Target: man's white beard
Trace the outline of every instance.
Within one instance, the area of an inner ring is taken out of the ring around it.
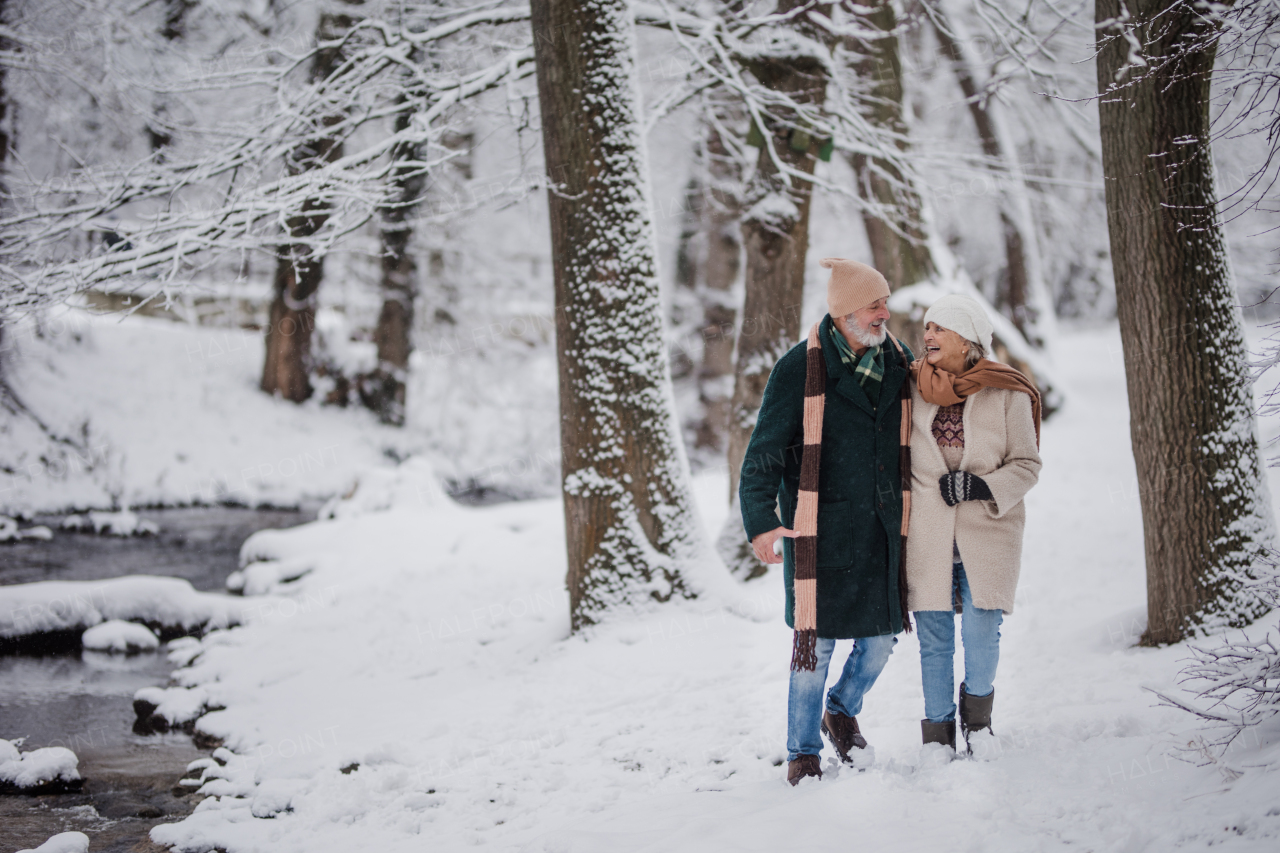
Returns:
[[[869,347],[881,346],[885,341],[887,337],[887,327],[883,324],[880,326],[878,334],[869,329],[864,329],[855,320],[849,324],[854,337],[860,346]]]

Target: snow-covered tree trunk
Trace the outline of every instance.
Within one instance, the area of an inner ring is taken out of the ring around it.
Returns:
[[[276,269],[266,337],[266,354],[261,385],[263,391],[300,403],[310,397],[311,344],[317,292],[323,277],[323,259],[306,241],[320,230],[328,218],[329,203],[320,195],[307,200],[287,221],[288,241],[277,252]],[[342,140],[324,133],[325,128],[337,122],[340,117],[324,117],[318,124],[316,137],[294,151],[286,166],[291,175],[296,175],[338,159],[342,153]],[[317,43],[333,43],[355,23],[351,14],[327,11],[321,15],[317,30]],[[311,82],[324,81],[339,67],[343,58],[342,50],[335,44],[316,51],[310,70]],[[347,7],[359,6],[364,0],[342,0]]]
[[[1003,308],[1018,329],[1032,346],[1041,347],[1052,337],[1055,315],[1043,274],[1038,231],[1035,225],[1028,191],[1018,159],[1018,153],[1002,117],[999,102],[984,91],[983,75],[969,54],[969,39],[958,16],[950,15],[945,4],[940,0],[933,7],[934,30],[944,51],[948,56],[971,115],[984,153],[1001,177],[1000,215],[1006,253],[1006,266],[996,303]]]
[[[737,343],[733,396],[727,428],[731,510],[718,541],[718,547],[732,573],[747,580],[762,575],[768,568],[756,560],[743,533],[737,507],[737,493],[741,467],[771,370],[777,359],[799,340],[813,183],[803,177],[814,173],[820,141],[790,125],[786,109],[778,108],[779,119],[758,131],[772,139],[773,146],[762,145],[756,167],[745,188],[742,229],[745,258],[744,299]],[[761,85],[786,95],[796,104],[823,104],[828,77],[824,65],[814,56],[779,49],[739,60]],[[778,2],[777,15],[787,14],[803,2]],[[781,170],[775,158],[792,173]],[[802,138],[807,144],[792,144]]]
[[[633,23],[627,0],[538,0],[531,5],[544,150],[550,184],[548,198],[554,268],[561,421],[562,470],[572,628],[576,630],[599,621],[610,609],[635,603],[696,595],[686,572],[702,550],[688,482],[687,464],[676,424],[656,267],[656,248],[638,110]]]
[[[363,403],[378,414],[382,422],[398,426],[405,424],[406,381],[411,353],[415,298],[417,293],[416,263],[408,248],[413,232],[411,216],[425,188],[427,173],[416,163],[418,146],[406,141],[396,145],[391,156],[396,165],[392,171],[389,203],[381,212],[380,234],[381,250],[380,292],[383,301],[374,331],[378,367],[373,372],[359,378],[359,392]],[[414,113],[407,109],[396,116],[395,129],[398,134],[409,128]]]
[[[13,143],[11,128],[14,120],[10,106],[5,63],[0,61],[0,213],[4,210],[9,193],[8,171],[9,165],[10,147]],[[7,347],[5,339],[5,319],[4,312],[0,312],[0,386],[3,385],[6,365]],[[7,0],[0,0],[0,29],[7,26]],[[16,51],[16,46],[9,40],[0,34],[0,52]]]
[[[849,157],[858,183],[859,196],[864,200],[863,220],[872,253],[872,263],[886,278],[893,290],[929,280],[937,273],[922,225],[922,202],[919,194],[896,164],[884,159],[857,152]],[[895,8],[890,0],[869,0],[861,20],[883,33],[882,37],[865,41],[849,39],[846,46],[858,57],[854,64],[858,76],[869,88],[866,113],[869,122],[889,132],[901,152],[907,149],[908,130],[903,114],[904,89]]]
[[[700,402],[703,410],[695,441],[699,447],[723,451],[733,391],[735,331],[737,312],[734,290],[742,265],[739,184],[741,179],[739,166],[726,150],[717,130],[711,129],[706,139],[705,154],[709,181],[702,204],[703,249],[696,288],[702,311],[702,331],[703,352],[697,375]]]
[[[12,142],[11,127],[13,120],[10,108],[6,76],[6,64],[0,61],[0,199],[6,198],[9,190],[7,178],[10,152]],[[0,52],[16,51],[16,47],[10,40],[0,35]],[[7,24],[7,0],[0,0],[0,29]]]
[[[1098,73],[1102,149],[1109,228],[1130,405],[1132,438],[1144,525],[1149,623],[1141,642],[1149,645],[1176,642],[1190,635],[1247,623],[1266,610],[1265,604],[1245,590],[1260,551],[1274,543],[1274,523],[1259,458],[1242,321],[1215,199],[1215,180],[1210,144],[1210,85],[1215,50],[1186,53],[1172,63],[1161,62],[1206,24],[1195,10],[1171,0],[1097,0]],[[1118,23],[1127,31],[1115,36]]]
[[[164,0],[162,7],[163,19],[160,32],[164,40],[171,44],[178,42],[185,37],[188,13],[196,6],[196,0]],[[159,157],[164,157],[163,151],[172,143],[172,135],[166,125],[168,107],[165,96],[156,97],[152,107],[153,116],[147,127],[151,150]]]

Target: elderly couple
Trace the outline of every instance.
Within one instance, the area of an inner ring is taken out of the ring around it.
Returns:
[[[919,636],[924,700],[923,741],[955,752],[957,700],[953,675],[956,612],[960,613],[965,666],[957,706],[967,751],[990,733],[1002,617],[1013,609],[1025,515],[1023,499],[1039,475],[1040,398],[1036,387],[1020,372],[990,359],[993,326],[980,305],[969,297],[944,296],[926,312],[922,360],[888,333],[887,281],[867,264],[831,258],[820,263],[833,271],[828,287],[828,315],[774,365],[742,469],[739,495],[744,525],[759,560],[784,564],[787,624],[795,630],[788,703],[788,779],[794,786],[805,776],[821,777],[821,734],[826,734],[843,763],[862,766],[870,755],[856,718],[903,630],[912,630],[907,611],[913,611]],[[825,691],[828,667],[837,640],[852,638],[855,643],[837,682]]]

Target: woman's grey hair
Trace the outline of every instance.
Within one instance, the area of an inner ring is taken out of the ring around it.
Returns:
[[[966,355],[965,363],[966,369],[974,366],[980,360],[986,357],[986,352],[981,344],[971,341],[966,341],[969,345]]]

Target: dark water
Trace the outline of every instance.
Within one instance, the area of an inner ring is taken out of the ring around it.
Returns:
[[[222,590],[226,577],[237,568],[239,547],[247,537],[259,529],[292,526],[314,519],[314,512],[213,507],[137,511],[140,517],[160,524],[160,534],[150,537],[116,537],[58,531],[59,517],[36,517],[32,523],[45,524],[54,530],[54,538],[46,542],[30,540],[0,545],[0,585],[51,580],[93,580],[133,574],[163,575],[188,579],[197,590]]]
[[[85,651],[68,655],[0,656],[0,739],[26,738],[21,750],[63,745],[76,753],[85,784],[81,792],[33,797],[0,795],[0,853],[38,846],[54,833],[74,830],[88,834],[92,852],[156,850],[147,839],[150,827],[188,815],[200,799],[177,785],[190,762],[209,753],[195,748],[188,734],[133,735],[132,695],[141,687],[167,684],[171,670],[163,646],[159,652],[126,657]],[[159,536],[123,539],[57,531],[58,519],[36,519],[56,529],[52,541],[0,544],[0,585],[45,580],[91,580],[131,574],[155,574],[186,578],[199,590],[221,590],[227,576],[238,567],[238,548],[251,533],[267,527],[290,527],[312,519],[314,512],[217,508],[140,511],[139,515],[161,525]]]

